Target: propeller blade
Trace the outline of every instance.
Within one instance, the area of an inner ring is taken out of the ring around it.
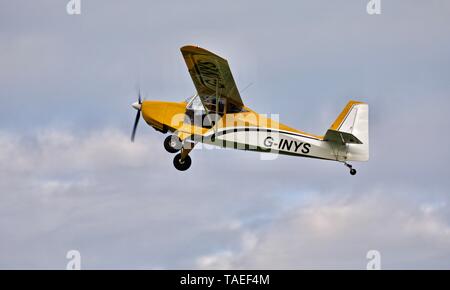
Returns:
[[[140,111],[142,110],[138,110],[137,113],[134,124],[132,133],[131,138],[131,142],[134,142],[136,132],[140,117]]]
[[[138,99],[138,103],[141,104],[142,104],[141,96],[141,92],[139,87]]]

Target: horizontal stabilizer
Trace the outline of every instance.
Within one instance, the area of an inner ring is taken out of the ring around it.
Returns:
[[[324,137],[324,141],[328,141],[341,143],[346,144],[363,144],[357,137],[350,133],[338,131],[330,129],[326,132],[326,133]]]

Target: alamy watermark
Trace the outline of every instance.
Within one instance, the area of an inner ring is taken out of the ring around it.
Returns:
[[[366,257],[368,260],[366,267],[367,270],[381,270],[381,255],[379,251],[375,250],[369,250],[366,255]]]
[[[279,114],[259,114],[251,112],[247,112],[244,117],[240,118],[230,114],[220,115],[215,113],[205,114],[198,114],[194,113],[188,114],[182,113],[173,115],[169,126],[173,128],[180,128],[173,133],[172,137],[177,138],[183,136],[183,148],[190,149],[196,144],[194,149],[212,149],[219,148],[247,150],[261,152],[260,157],[261,160],[273,160],[278,158],[278,153],[282,151],[307,154],[310,150],[310,144],[284,135],[280,127],[279,118]]]
[[[77,250],[69,250],[66,255],[66,258],[69,259],[66,266],[66,270],[81,270],[81,255],[79,251]]]
[[[381,0],[370,0],[367,5],[366,8],[367,13],[370,15],[380,15],[381,13]]]
[[[67,14],[72,15],[80,15],[81,13],[81,0],[70,0],[67,4],[66,6],[66,10]]]

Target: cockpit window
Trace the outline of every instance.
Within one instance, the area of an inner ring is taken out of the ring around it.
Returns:
[[[204,98],[203,103],[198,95],[197,95],[190,98],[186,107],[186,117],[190,120],[185,120],[196,126],[207,128],[212,128],[215,119],[217,121],[224,112],[223,109],[223,104],[221,107],[219,101],[219,112],[216,116],[216,107],[215,103],[216,98]]]
[[[188,100],[187,109],[188,110],[196,111],[204,113],[206,113],[206,111],[203,105],[199,96],[197,95],[195,95]]]
[[[201,127],[210,128],[212,123],[211,119],[211,115],[216,115],[215,119],[219,118],[226,113],[235,113],[244,112],[244,109],[235,105],[224,98],[218,98],[214,95],[210,96],[203,96],[201,100],[200,95],[195,95],[187,99],[186,114],[190,119],[191,123]],[[204,122],[205,116],[208,120]]]

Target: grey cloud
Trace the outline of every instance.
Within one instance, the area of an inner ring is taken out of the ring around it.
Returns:
[[[189,175],[176,172],[170,164],[172,156],[164,153],[159,139],[142,137],[136,144],[130,144],[128,135],[112,128],[79,135],[51,130],[41,132],[32,137],[24,137],[4,132],[0,139],[2,154],[0,158],[2,176],[8,176],[0,182],[2,219],[0,225],[2,240],[0,251],[1,268],[64,268],[65,262],[64,253],[73,248],[80,250],[85,268],[176,268],[189,267],[212,268],[364,268],[366,251],[372,248],[382,251],[385,268],[435,268],[446,267],[445,258],[449,253],[448,197],[443,189],[433,192],[421,191],[411,186],[384,185],[378,182],[353,182],[347,172],[340,174],[334,163],[311,164],[313,173],[304,173],[304,180],[299,180],[298,174],[287,157],[271,161],[260,161],[258,155],[227,150],[197,150],[193,151],[194,165]],[[323,186],[312,185],[320,170]],[[333,176],[343,178],[343,183],[325,182]],[[227,171],[214,177],[225,164]],[[327,164],[333,167],[326,172]]]
[[[366,254],[371,250],[380,251],[382,269],[448,268],[450,237],[450,229],[448,219],[448,195],[441,193],[441,202],[429,204],[416,200],[412,191],[407,194],[400,193],[402,189],[395,189],[365,192],[364,196],[353,193],[338,192],[328,197],[315,200],[305,204],[299,205],[275,219],[271,225],[256,233],[243,231],[241,237],[243,245],[234,252],[221,252],[203,256],[197,260],[198,267],[219,269],[236,268],[246,269],[250,268],[259,269],[265,268],[286,269],[365,269],[367,263]]]
[[[258,223],[273,212],[272,206],[276,201],[271,193],[257,186],[253,187],[254,180],[235,185],[224,179],[223,183],[213,178],[207,164],[197,166],[192,175],[183,175],[172,168],[170,155],[160,153],[164,150],[156,138],[148,139],[141,137],[139,143],[131,144],[128,136],[116,130],[108,129],[84,135],[76,135],[66,132],[49,131],[39,133],[32,137],[22,137],[9,133],[2,134],[0,140],[2,149],[1,164],[2,179],[0,183],[1,192],[2,216],[0,227],[2,234],[1,258],[2,268],[48,268],[57,268],[65,262],[64,253],[71,248],[78,248],[85,258],[86,267],[96,268],[145,267],[180,267],[192,264],[192,255],[201,254],[206,249],[232,244],[236,225],[243,222]]]

